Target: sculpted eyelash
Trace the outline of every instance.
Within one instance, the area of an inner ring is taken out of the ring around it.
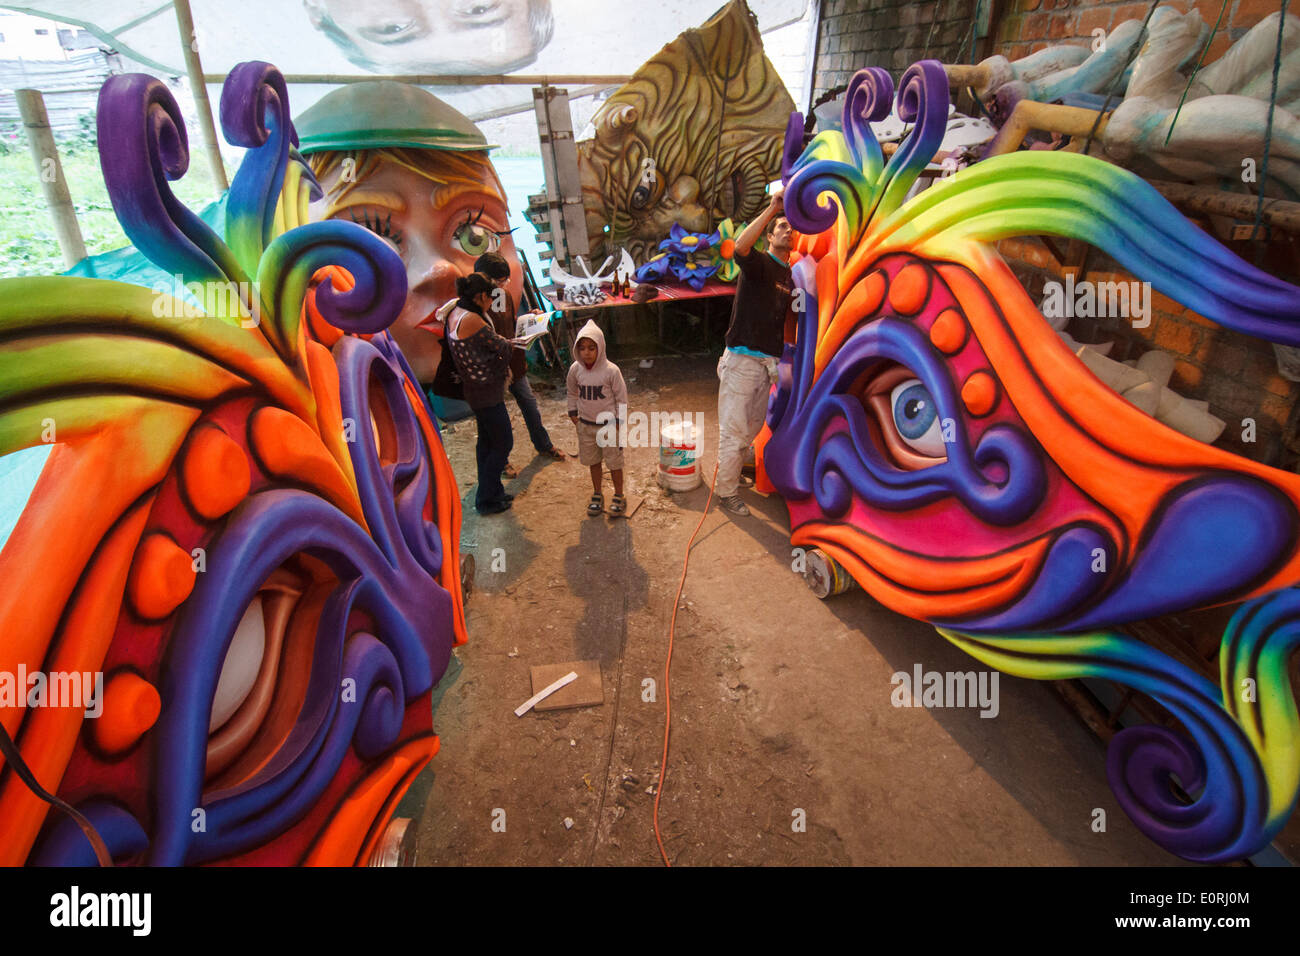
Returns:
[[[455,231],[456,234],[467,227],[477,225],[485,212],[485,206],[481,206],[479,210],[475,213],[467,213],[465,219],[457,227]],[[511,229],[507,229],[502,231],[488,230],[501,239],[509,235],[515,230]]]
[[[364,214],[359,218],[354,211],[350,216],[352,220],[380,236],[391,240],[399,246],[402,242],[402,233],[393,229],[391,221],[392,217],[391,211],[382,222],[377,213],[373,215]]]

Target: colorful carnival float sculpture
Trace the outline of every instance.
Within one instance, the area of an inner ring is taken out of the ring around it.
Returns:
[[[459,500],[438,432],[411,370],[385,330],[403,308],[407,286],[402,262],[386,242],[355,222],[306,222],[309,199],[319,189],[297,150],[284,81],[270,65],[251,61],[230,72],[220,101],[226,139],[248,149],[228,196],[223,240],[173,197],[166,181],[183,176],[190,157],[179,108],[163,83],[144,75],[111,76],[99,96],[98,131],[102,168],[117,215],[136,248],[187,286],[193,300],[114,281],[59,277],[10,280],[0,284],[0,455],[45,446],[49,456],[0,558],[0,671],[103,673],[102,710],[0,703],[0,721],[22,755],[0,778],[0,864],[88,864],[97,858],[85,833],[98,834],[113,861],[155,864],[350,864],[367,862],[404,791],[437,750],[429,695],[465,634],[458,564]],[[333,277],[309,288],[326,265]]]
[[[764,474],[789,504],[793,543],[825,549],[875,598],[898,612],[933,623],[944,637],[992,667],[1031,679],[1105,677],[1154,697],[1183,723],[1186,736],[1153,725],[1125,729],[1109,745],[1107,773],[1119,803],[1149,838],[1182,857],[1204,861],[1238,860],[1265,846],[1290,816],[1300,788],[1300,731],[1287,660],[1300,641],[1300,478],[1194,440],[1142,413],[1104,385],[1064,345],[990,244],[1004,237],[1045,233],[1079,239],[1105,250],[1141,280],[1227,328],[1291,345],[1300,344],[1300,289],[1247,265],[1188,222],[1141,178],[1102,161],[1076,154],[1026,151],[987,160],[902,201],[942,137],[948,110],[948,84],[941,64],[923,60],[903,74],[897,111],[916,127],[887,163],[867,124],[889,114],[894,82],[881,68],[858,72],[846,95],[842,131],[822,132],[804,149],[801,118],[792,118],[785,151],[785,212],[806,238],[793,274],[805,306],[769,409]],[[1244,600],[1222,639],[1220,687],[1115,628],[1128,621]],[[1184,802],[1169,786],[1173,775],[1190,798]]]

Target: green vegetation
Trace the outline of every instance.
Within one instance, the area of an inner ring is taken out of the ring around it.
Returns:
[[[21,126],[0,129],[0,277],[60,274],[65,268],[36,168]],[[62,164],[88,253],[93,256],[129,244],[114,215],[100,169],[92,113],[83,117],[80,131],[57,138]],[[174,194],[196,212],[217,196],[203,151],[191,143],[190,170],[184,178],[171,184]]]

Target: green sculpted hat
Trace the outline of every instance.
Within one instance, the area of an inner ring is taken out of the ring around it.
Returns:
[[[469,119],[434,95],[418,87],[393,81],[366,81],[346,85],[328,94],[293,121],[300,140],[300,153],[307,154],[323,151],[393,147],[404,147],[455,150],[484,150],[493,148]]]

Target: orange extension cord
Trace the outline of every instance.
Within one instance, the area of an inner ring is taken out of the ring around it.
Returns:
[[[653,824],[655,836],[664,863],[668,868],[672,866],[665,849],[659,828],[659,805],[665,782],[671,717],[670,673],[677,612],[686,578],[690,555],[695,538],[707,517],[713,496],[719,462],[715,462],[715,468],[710,484],[710,490],[704,511],[688,542],[685,553],[682,574],[674,601],[670,624],[668,650],[664,673],[665,719],[664,740],[660,774],[656,791],[653,812]]]

